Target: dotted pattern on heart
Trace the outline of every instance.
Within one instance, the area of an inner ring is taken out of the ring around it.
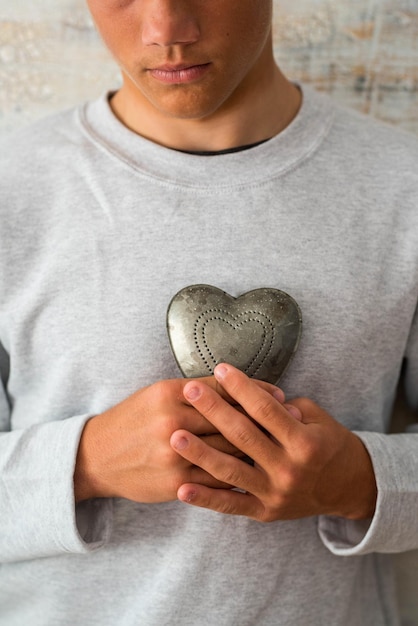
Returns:
[[[298,346],[302,330],[302,318],[300,309],[297,303],[289,294],[274,288],[264,288],[254,289],[234,297],[214,286],[205,284],[194,284],[182,289],[172,298],[167,309],[167,330],[172,350],[182,374],[189,378],[211,375],[216,365],[222,362],[229,363],[247,374],[249,377],[267,381],[276,384],[287,368]]]
[[[219,358],[214,354],[207,341],[206,337],[208,326],[213,322],[224,322],[234,330],[237,330],[245,324],[250,323],[256,323],[261,327],[260,340],[260,345],[250,362],[243,370],[247,375],[251,377],[255,376],[271,353],[274,343],[276,335],[275,327],[271,318],[260,311],[254,311],[252,310],[244,311],[235,316],[228,311],[220,309],[212,308],[201,313],[196,320],[194,326],[194,340],[196,348],[209,373],[212,373],[214,367],[219,362]]]

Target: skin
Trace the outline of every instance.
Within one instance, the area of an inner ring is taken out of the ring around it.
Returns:
[[[284,392],[271,385],[251,380],[230,366],[216,369],[216,377],[193,381],[165,380],[140,390],[115,407],[90,419],[82,432],[74,475],[75,501],[100,497],[120,497],[148,503],[178,500],[229,514],[244,515],[262,522],[330,513],[356,519],[371,517],[376,503],[376,484],[371,462],[363,443],[311,400],[300,398],[284,405]],[[102,37],[122,69],[123,85],[110,102],[115,113],[128,128],[164,146],[188,150],[217,150],[256,142],[276,135],[292,121],[300,106],[300,92],[282,74],[274,61],[271,30],[272,0],[88,0],[88,5]],[[244,461],[249,458],[254,460],[253,466]]]
[[[230,487],[224,481],[220,481],[180,455],[170,446],[170,439],[173,433],[180,429],[201,438],[210,446],[228,455],[245,456],[226,440],[213,425],[196,410],[184,396],[184,389],[188,381],[183,379],[172,379],[158,382],[148,387],[141,389],[116,406],[90,419],[83,430],[79,446],[74,476],[74,489],[76,503],[90,498],[121,497],[144,503],[162,502],[175,500],[180,486],[186,482],[194,482],[213,487]],[[212,376],[195,382],[212,389],[217,397],[223,397],[228,404],[234,402]],[[257,385],[280,402],[284,401],[284,393],[272,385],[259,381]]]
[[[90,10],[104,41],[121,68],[123,85],[111,102],[114,112],[126,126],[138,133],[165,146],[188,150],[218,150],[251,143],[272,137],[285,128],[295,116],[300,106],[300,93],[282,74],[274,61],[271,30],[272,2],[267,0],[209,0],[94,0],[87,0]],[[167,84],[153,76],[152,70],[166,64],[208,65],[204,75],[191,82]]]
[[[254,466],[207,446],[204,441],[183,430],[172,433],[171,446],[187,460],[205,470],[219,480],[239,488],[240,492],[229,489],[215,489],[199,484],[183,484],[177,494],[181,501],[227,514],[243,515],[262,522],[292,519],[324,514],[341,516],[350,519],[361,519],[373,516],[376,498],[376,487],[370,458],[360,439],[330,416],[327,412],[307,398],[298,398],[286,406],[260,388],[241,372],[229,365],[224,364],[215,368],[215,377],[232,398],[242,406],[246,414],[227,403],[217,394],[197,381],[188,383],[184,388],[185,398],[237,448],[254,460]]]

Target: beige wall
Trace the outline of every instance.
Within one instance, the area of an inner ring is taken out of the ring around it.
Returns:
[[[418,134],[418,0],[275,0],[275,33],[276,55],[282,67],[292,78],[312,84],[341,102]],[[0,0],[0,133],[7,133],[39,117],[87,98],[94,97],[106,89],[119,85],[118,71],[99,41],[82,0]],[[418,552],[399,556],[398,578],[405,625],[418,624]]]
[[[327,92],[343,103],[412,131],[418,134],[418,0],[277,0],[276,5],[277,57],[291,76],[306,81]]]

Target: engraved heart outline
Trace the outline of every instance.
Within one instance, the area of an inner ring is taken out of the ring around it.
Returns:
[[[208,340],[206,329],[213,322],[219,322],[231,327],[235,331],[241,328],[246,324],[255,323],[260,325],[262,329],[261,338],[261,345],[252,359],[242,370],[250,377],[255,377],[258,371],[267,357],[271,350],[274,342],[275,329],[270,319],[260,311],[247,311],[234,315],[229,311],[222,309],[212,309],[204,312],[197,318],[194,328],[195,345],[197,350],[201,353],[203,359],[207,365],[209,376],[213,371],[213,369],[221,360],[212,352],[210,339]],[[210,359],[212,365],[208,364]],[[200,344],[199,337],[202,341]]]
[[[302,331],[302,314],[297,302],[289,295],[283,291],[271,288],[260,288],[242,294],[236,298],[216,287],[203,284],[187,286],[178,292],[172,299],[167,310],[167,330],[171,348],[177,363],[183,375],[188,378],[212,375],[215,365],[221,362],[228,362],[245,372],[250,376],[276,383],[286,370],[298,347]]]

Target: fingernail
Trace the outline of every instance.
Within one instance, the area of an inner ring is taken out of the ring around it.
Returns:
[[[191,400],[195,400],[199,398],[201,394],[201,392],[200,388],[192,383],[185,385],[184,392],[184,394],[187,399]]]
[[[292,416],[293,417],[299,421],[302,421],[302,414],[300,410],[299,409],[292,405],[284,405],[287,410]]]
[[[227,367],[226,366],[221,364],[222,365],[217,365],[214,371],[215,377],[218,379],[222,379],[227,375],[228,371]]]
[[[284,392],[280,389],[278,388],[277,390],[273,391],[273,394],[272,394],[275,399],[279,401],[282,405],[285,399],[285,395]]]
[[[187,495],[184,501],[186,503],[192,503],[194,500],[196,496],[196,492],[194,491],[190,491]]]
[[[180,437],[171,443],[176,450],[184,450],[188,445],[188,440],[184,437]]]
[[[182,502],[187,504],[192,503],[196,496],[196,491],[195,491],[191,489],[187,489],[187,490],[180,488],[178,495],[178,499]]]

